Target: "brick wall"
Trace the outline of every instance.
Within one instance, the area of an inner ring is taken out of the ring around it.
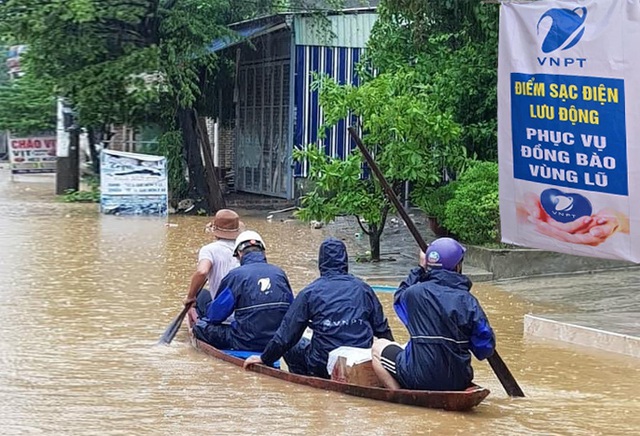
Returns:
[[[232,124],[228,125],[219,125],[218,131],[219,149],[219,158],[218,167],[223,171],[227,172],[233,169],[235,161],[234,162],[235,154],[235,131]],[[214,138],[214,120],[211,118],[206,118],[207,132],[212,149],[211,151],[213,156]]]
[[[233,170],[235,165],[235,129],[233,125],[222,125],[219,129],[220,162],[220,167],[229,170]]]

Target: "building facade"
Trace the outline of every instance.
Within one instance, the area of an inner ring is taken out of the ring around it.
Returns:
[[[320,146],[331,156],[345,158],[355,146],[349,138],[347,128],[356,121],[352,116],[330,129],[323,129],[324,118],[317,91],[313,87],[315,74],[324,74],[343,84],[360,84],[357,68],[377,16],[373,7],[349,9],[323,17],[312,14],[281,14],[237,24],[231,27],[238,33],[238,39],[215,40],[210,48],[235,61],[235,80],[233,92],[227,92],[221,104],[234,106],[232,123],[234,127],[233,143],[234,153],[220,152],[234,156],[233,169],[235,190],[239,191],[291,199],[296,196],[294,179],[306,177],[308,170],[306,164],[292,161],[292,152],[295,147]]]

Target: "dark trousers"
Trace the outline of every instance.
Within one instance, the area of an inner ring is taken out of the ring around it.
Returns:
[[[233,344],[231,338],[231,325],[216,325],[208,323],[204,320],[200,319],[193,328],[193,332],[197,339],[199,339],[207,343],[220,350],[228,350],[233,349]]]
[[[207,307],[212,300],[211,295],[208,289],[201,289],[196,297],[196,309],[198,314],[198,318],[205,318],[207,311]]]
[[[302,375],[314,376],[324,378],[330,378],[325,366],[321,368],[315,368],[308,365],[307,355],[308,355],[310,347],[310,339],[302,338],[297,344],[285,353],[283,357],[289,369],[289,372]]]

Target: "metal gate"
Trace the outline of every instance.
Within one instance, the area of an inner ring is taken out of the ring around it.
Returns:
[[[282,32],[282,36],[268,35],[255,42],[256,50],[242,47],[240,66],[238,70],[237,82],[238,102],[237,106],[236,165],[236,188],[241,191],[287,198],[289,167],[290,85],[290,70],[291,66],[290,41],[288,32]]]

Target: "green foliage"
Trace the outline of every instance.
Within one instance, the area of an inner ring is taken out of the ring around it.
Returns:
[[[231,22],[245,18],[259,7],[255,4],[238,0],[144,0],[129,2],[117,0],[72,0],[64,2],[44,0],[13,0],[0,3],[0,32],[6,40],[17,41],[28,46],[23,62],[36,77],[48,80],[53,84],[57,95],[65,97],[76,111],[82,126],[100,126],[112,123],[134,125],[150,121],[157,121],[164,115],[172,116],[178,106],[192,107],[201,92],[202,73],[216,73],[217,55],[208,52],[207,47],[214,39],[230,33],[226,25]]]
[[[432,95],[442,110],[451,115],[453,120],[461,126],[460,143],[466,147],[470,156],[474,155],[481,159],[495,160],[497,156],[496,140],[497,130],[496,114],[497,108],[496,88],[497,82],[498,8],[475,0],[451,0],[435,1],[413,0],[383,0],[378,10],[379,18],[373,30],[368,53],[369,61],[382,73],[397,70],[399,66],[411,66],[432,91]]]
[[[446,204],[444,226],[464,241],[473,244],[480,244],[498,241],[499,235],[499,205],[498,182],[498,165],[493,162],[477,162],[472,166],[460,177],[452,199]]]
[[[363,139],[375,153],[376,160],[390,183],[404,181],[421,182],[429,184],[439,183],[444,168],[459,170],[466,160],[466,150],[456,141],[460,134],[460,128],[449,113],[438,104],[436,93],[412,67],[400,66],[397,70],[376,76],[359,87],[337,85],[333,80],[323,77],[314,82],[314,86],[320,90],[320,103],[324,111],[326,124],[333,125],[351,113],[361,117],[363,130],[367,133]]]
[[[367,61],[360,66],[360,75],[365,81],[360,87],[341,86],[327,77],[317,76],[313,86],[318,92],[326,123],[320,130],[320,134],[343,119],[356,115],[362,122],[361,129],[365,134],[363,140],[375,156],[376,162],[391,186],[398,187],[408,181],[425,188],[440,184],[445,174],[454,175],[463,171],[470,155],[462,136],[465,131],[456,117],[456,108],[446,94],[455,88],[454,61],[445,57],[451,53],[441,43],[433,54],[440,56],[415,55],[421,47],[413,45],[409,34],[405,31],[407,24],[390,13],[379,20],[378,43],[372,41]],[[373,253],[377,252],[375,234],[382,232],[387,214],[391,208],[376,180],[362,178],[363,159],[356,151],[344,162],[324,155],[317,145],[309,145],[305,151],[294,153],[297,160],[308,159],[312,189],[303,197],[299,214],[302,219],[327,221],[340,214],[349,214],[365,218]],[[446,75],[439,75],[439,61],[447,60],[450,69]],[[378,71],[373,76],[370,61]],[[398,51],[396,46],[406,48],[406,52]],[[444,215],[441,207],[438,215]],[[380,38],[386,38],[383,45]]]
[[[170,194],[170,198],[175,199],[183,198],[187,194],[188,186],[185,178],[186,164],[183,154],[182,135],[180,131],[173,130],[165,133],[159,138],[159,153],[167,158],[167,170],[168,182]]]
[[[362,156],[358,153],[353,153],[345,160],[327,156],[324,151],[316,146],[310,146],[305,150],[294,150],[294,159],[298,161],[307,160],[310,168],[308,179],[309,184],[307,192],[301,199],[301,206],[295,215],[303,221],[317,220],[323,222],[328,222],[340,215],[355,215],[364,231],[368,236],[370,245],[370,260],[376,261],[380,259],[380,236],[383,231],[388,213],[391,207],[384,195],[378,183],[372,179],[365,179],[361,177],[362,165]]]
[[[328,222],[340,215],[355,215],[361,217],[370,225],[383,226],[384,212],[382,206],[387,204],[379,185],[370,180],[361,178],[361,156],[355,153],[344,160],[329,157],[318,147],[309,146],[306,150],[294,150],[294,160],[300,161],[307,158],[310,166],[308,181],[311,189],[301,198],[301,207],[296,213],[297,217],[304,221],[314,220]]]
[[[69,189],[65,191],[65,194],[60,197],[61,201],[69,203],[72,202],[92,202],[96,203],[100,202],[100,187],[99,182],[97,177],[91,177],[87,182],[89,186],[89,190],[77,190]]]
[[[412,192],[412,202],[416,205],[430,217],[435,217],[439,223],[444,223],[446,205],[453,197],[458,184],[458,181],[452,181],[438,187],[416,187]]]
[[[53,131],[56,127],[56,100],[53,96],[53,90],[51,84],[36,78],[28,72],[24,77],[6,82],[0,86],[0,130],[9,130],[15,135],[26,135],[46,131]]]

